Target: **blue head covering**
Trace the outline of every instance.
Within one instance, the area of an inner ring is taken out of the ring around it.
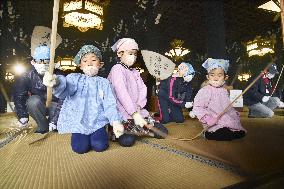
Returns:
[[[215,59],[209,58],[201,65],[207,70],[208,74],[211,70],[218,68],[222,68],[226,74],[228,72],[229,64],[229,60],[219,59]]]
[[[101,62],[102,60],[102,55],[99,49],[96,47],[92,45],[84,45],[79,51],[75,57],[74,59],[74,63],[78,65],[80,64],[81,58],[85,55],[89,53],[93,53],[98,57]]]
[[[43,60],[49,60],[50,58],[50,48],[48,46],[44,45],[43,46],[39,46],[35,48],[34,54],[33,57],[36,61]]]
[[[188,63],[184,62],[183,61],[180,65],[182,64],[186,66],[188,69],[187,73],[183,76],[194,75],[195,75],[195,71],[192,65]]]

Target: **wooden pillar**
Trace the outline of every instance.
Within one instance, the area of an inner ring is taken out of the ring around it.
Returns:
[[[225,53],[226,55],[225,48],[226,43],[225,32],[224,13],[223,8],[224,10],[224,4],[223,0],[218,0],[210,1],[208,0],[203,2],[203,8],[205,20],[207,36],[207,52],[209,57],[214,58],[225,58]]]

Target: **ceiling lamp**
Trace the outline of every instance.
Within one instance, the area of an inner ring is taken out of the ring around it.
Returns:
[[[258,7],[258,8],[263,9],[274,12],[281,12],[280,5],[280,0],[272,0],[268,1],[267,3],[265,3]]]
[[[183,40],[179,40],[175,39],[172,43],[171,41],[171,47],[174,49],[172,49],[168,52],[165,53],[165,55],[170,57],[175,61],[183,60],[183,56],[184,56],[190,52],[190,50],[183,47],[182,46],[184,42]]]
[[[244,73],[239,75],[238,76],[238,80],[243,81],[248,81],[248,80],[251,76],[251,74],[249,73]]]
[[[255,40],[247,42],[247,48],[248,56],[250,57],[255,55],[260,56],[262,56],[268,53],[274,53],[274,52],[275,36],[272,36],[271,39],[266,38],[262,38],[259,36],[257,36]]]
[[[73,62],[73,58],[61,58],[63,59],[59,59],[58,64],[59,64],[59,68],[64,71],[69,70],[74,70],[72,71],[76,70],[77,65]]]
[[[85,32],[91,28],[96,28],[94,29],[102,30],[103,28],[103,7],[107,5],[110,1],[94,0],[70,0],[72,1],[64,2],[63,7],[63,19],[64,17],[63,26],[65,27],[74,26],[78,28],[81,32]]]

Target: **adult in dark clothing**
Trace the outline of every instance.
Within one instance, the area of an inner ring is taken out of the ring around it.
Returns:
[[[248,106],[249,110],[249,117],[265,118],[269,117],[273,117],[274,113],[273,110],[278,107],[282,108],[284,107],[284,103],[280,101],[279,97],[273,96],[271,96],[273,90],[275,86],[272,85],[272,81],[271,80],[276,76],[274,75],[280,74],[278,73],[276,64],[272,64],[267,73],[263,74],[249,90],[244,95],[244,104]],[[248,83],[249,85],[253,80],[254,78],[251,78]]]
[[[20,127],[26,127],[29,120],[29,115],[35,120],[38,126],[36,130],[37,133],[43,133],[48,132],[49,128],[49,123],[53,115],[58,103],[57,104],[58,99],[53,96],[51,104],[48,109],[45,104],[47,89],[45,85],[43,85],[42,81],[44,73],[48,70],[49,63],[50,57],[50,50],[48,46],[40,46],[35,49],[32,62],[31,60],[32,65],[31,69],[15,80],[14,91],[14,101],[17,115],[19,122]],[[59,74],[59,70],[55,70],[55,74]]]
[[[184,118],[182,108],[190,108],[193,106],[192,97],[192,88],[190,82],[194,76],[195,72],[191,64],[183,62],[179,65],[178,70],[178,74],[161,81],[160,84],[158,95],[159,100],[160,118],[161,123],[175,122],[179,123],[184,122]]]

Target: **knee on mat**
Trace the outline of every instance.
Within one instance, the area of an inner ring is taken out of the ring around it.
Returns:
[[[72,150],[77,153],[80,154],[87,153],[90,149],[90,148],[89,144],[83,144],[82,146],[82,143],[72,143],[71,147],[72,145]]]
[[[134,145],[136,140],[136,136],[134,135],[123,134],[123,135],[118,138],[118,141],[121,146],[126,147],[130,147]]]
[[[163,124],[159,123],[155,123],[154,127],[158,129],[165,134],[168,135],[168,130]],[[156,133],[154,133],[154,137],[160,139],[165,138]]]
[[[42,104],[42,102],[39,96],[35,95],[32,95],[27,101],[27,107],[29,110],[33,109],[37,109],[40,104]]]
[[[91,144],[93,150],[97,152],[101,152],[106,150],[109,146],[108,141],[92,141]]]

